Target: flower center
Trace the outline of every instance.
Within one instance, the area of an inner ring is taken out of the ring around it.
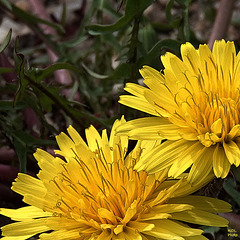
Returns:
[[[63,164],[63,171],[56,176],[49,182],[60,191],[56,194],[58,201],[53,208],[55,216],[65,215],[74,219],[85,222],[92,227],[87,234],[93,233],[95,228],[105,230],[112,230],[116,235],[122,232],[129,221],[138,219],[142,213],[147,211],[147,204],[143,204],[148,198],[152,194],[159,184],[153,177],[149,177],[146,172],[142,171],[137,172],[131,168],[126,168],[124,164],[124,159],[119,159],[119,162],[107,163],[99,151],[92,159],[92,163],[87,165],[76,156],[75,160],[71,159],[69,163]],[[78,172],[77,177],[73,178],[68,168],[76,162],[75,171]]]
[[[178,104],[180,106],[180,115],[189,128],[189,125],[195,132],[196,130],[197,137],[201,142],[203,144],[208,147],[217,143],[218,142],[229,141],[235,138],[240,136],[240,131],[236,134],[232,134],[232,129],[240,124],[240,98],[239,91],[234,91],[229,94],[217,92],[212,92],[203,91],[192,94],[192,93],[187,96],[183,102],[179,101]]]
[[[204,107],[203,111],[205,118],[204,125],[206,129],[206,130],[210,131],[212,130],[211,128],[214,123],[215,122],[219,119],[223,120],[222,121],[222,132],[221,130],[222,135],[225,135],[230,132],[230,131],[233,127],[234,126],[239,123],[239,117],[238,115],[239,111],[239,107],[235,100],[232,99],[228,97],[229,98],[218,98],[216,95],[215,99],[209,99],[209,102]],[[217,136],[218,135],[220,137],[218,132]]]

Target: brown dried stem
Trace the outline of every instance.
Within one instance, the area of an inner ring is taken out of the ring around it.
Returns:
[[[210,49],[212,49],[214,41],[217,40],[223,39],[226,35],[231,18],[233,9],[233,6],[235,1],[233,0],[221,0],[219,8],[217,14],[212,31],[208,42]]]

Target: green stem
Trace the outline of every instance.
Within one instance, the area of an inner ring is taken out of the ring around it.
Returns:
[[[25,78],[30,84],[38,89],[48,97],[71,118],[74,122],[75,123],[79,125],[79,126],[88,127],[86,122],[82,121],[84,120],[80,118],[86,118],[90,119],[104,126],[104,127],[108,127],[106,123],[102,122],[104,121],[96,117],[89,113],[86,113],[82,111],[80,112],[81,111],[75,112],[77,111],[72,111],[71,106],[68,105],[63,102],[65,100],[60,97],[61,96],[56,96],[49,91],[46,87],[39,83],[34,81],[34,80],[29,77],[25,75]]]
[[[130,65],[130,73],[129,80],[132,82],[136,82],[137,80],[137,72],[138,70],[136,68],[137,57],[138,41],[138,37],[139,27],[141,16],[143,14],[140,14],[136,16],[135,15],[134,22],[131,39],[130,40],[129,49],[129,53],[128,62]]]

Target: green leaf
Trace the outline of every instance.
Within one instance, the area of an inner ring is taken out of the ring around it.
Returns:
[[[192,0],[176,0],[179,4],[186,7],[186,6],[190,6],[189,5],[191,1]]]
[[[231,178],[230,179],[226,179],[223,184],[223,187],[225,191],[229,194],[238,205],[239,207],[240,205],[240,192],[236,190],[236,185],[237,187],[235,180]]]
[[[140,15],[148,6],[152,4],[153,0],[127,0],[126,6],[125,15],[120,18],[119,19],[118,21],[113,24],[109,25],[98,25],[100,24],[92,25],[88,26],[87,29],[91,35],[96,35],[102,34],[108,32],[112,32],[116,31],[130,23],[134,17]]]
[[[7,9],[12,10],[12,8],[11,3],[7,0],[0,0],[0,4],[4,5]]]
[[[10,72],[14,72],[14,69],[13,68],[1,67],[0,68],[0,74],[9,73]]]
[[[144,56],[146,53],[146,51],[148,51],[156,44],[157,40],[157,38],[156,31],[155,31],[150,23],[146,23],[145,26],[139,29],[139,40],[142,44],[144,48]]]
[[[42,24],[47,25],[52,27],[58,31],[62,33],[64,33],[64,30],[62,26],[58,24],[53,23],[43,19],[37,17],[17,7],[16,5],[12,4],[11,5],[13,15],[20,19],[21,21],[31,25],[33,24],[37,25],[38,24]]]
[[[13,101],[14,106],[15,106],[17,102],[21,97],[23,93],[24,93],[26,88],[28,84],[24,76],[25,60],[25,59],[24,55],[16,52],[17,47],[15,47],[15,52],[14,57],[16,70],[18,78],[18,89],[15,95],[14,102]]]
[[[101,39],[103,43],[107,43],[112,46],[115,50],[115,51],[120,52],[121,50],[121,46],[118,39],[111,33],[107,33],[102,35],[101,34]]]
[[[144,56],[140,58],[139,59],[137,63],[139,67],[141,67],[145,64],[150,64],[152,60],[153,60],[157,57],[161,55],[161,51],[164,49],[170,50],[174,52],[179,52],[180,46],[181,44],[182,43],[176,40],[169,39],[165,39],[165,40],[160,41],[156,43],[150,51]]]
[[[232,164],[231,171],[232,172],[235,179],[239,182],[240,182],[240,167],[237,167],[233,165]]]
[[[40,96],[38,97],[40,105],[41,105],[41,107],[44,111],[50,113],[48,112],[52,112],[52,106],[54,103],[51,99],[44,94],[40,94]]]
[[[76,72],[82,73],[82,70],[79,68],[72,65],[68,63],[56,63],[44,69],[37,69],[36,74],[36,81],[39,82],[47,77],[53,73],[54,71],[62,69],[67,69],[72,70]]]
[[[172,21],[172,16],[171,11],[175,0],[170,0],[166,6],[165,11],[167,19],[171,24]]]
[[[26,165],[27,149],[26,144],[21,139],[21,137],[17,136],[17,132],[12,125],[12,123],[9,123],[9,119],[5,118],[1,115],[0,116],[0,127],[9,138],[14,146],[16,154],[17,154],[19,161],[20,167],[20,171],[24,173],[26,173]]]
[[[31,147],[38,146],[57,146],[56,141],[52,140],[48,140],[44,139],[36,138],[30,134],[25,131],[20,130],[16,131],[13,131],[13,134],[17,140],[21,139],[25,146]]]
[[[60,43],[59,46],[65,48],[72,48],[79,45],[79,44],[88,39],[88,36],[77,36],[75,39],[71,38],[70,40]]]
[[[102,75],[94,72],[86,66],[87,65],[82,64],[83,68],[86,70],[89,75],[95,78],[100,79],[105,79],[109,77],[106,75]]]
[[[20,172],[25,173],[27,172],[26,163],[27,165],[27,149],[26,145],[21,139],[21,138],[16,137],[16,134],[13,139],[13,144],[17,155],[19,160],[20,168]]]
[[[4,111],[19,110],[24,109],[26,106],[27,105],[23,102],[19,102],[14,106],[13,107],[13,102],[11,101],[6,101],[2,100],[1,102],[0,100],[0,111]]]
[[[12,29],[10,29],[1,46],[0,47],[0,53],[2,53],[8,45],[11,39],[12,31]]]
[[[185,37],[185,41],[189,41],[190,39],[190,33],[189,18],[189,14],[188,9],[187,7],[184,11],[184,21],[183,32]]]
[[[64,2],[62,6],[61,21],[60,21],[62,26],[65,26],[66,22],[66,16],[67,18],[66,13],[67,12],[66,9],[67,9],[66,6],[66,2]]]
[[[118,80],[128,78],[130,74],[130,64],[124,63],[120,64],[114,71],[113,74],[109,76],[109,79],[120,79]]]

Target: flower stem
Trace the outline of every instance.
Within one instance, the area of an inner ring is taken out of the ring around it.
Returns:
[[[135,16],[134,21],[131,38],[130,41],[129,46],[128,61],[127,61],[130,65],[130,76],[129,78],[131,82],[137,82],[137,68],[136,64],[137,60],[137,56],[138,40],[138,36],[140,19],[142,14],[138,14],[140,15]]]
[[[83,119],[86,118],[92,120],[106,127],[106,123],[100,119],[96,117],[89,113],[86,113],[82,111],[77,111],[72,108],[73,107],[68,105],[70,104],[65,103],[64,99],[59,96],[57,96],[47,89],[48,88],[42,85],[42,84],[35,81],[28,76],[25,75],[26,80],[33,86],[35,87],[43,93],[48,97],[72,119],[74,123],[82,127],[88,127],[88,123]]]

